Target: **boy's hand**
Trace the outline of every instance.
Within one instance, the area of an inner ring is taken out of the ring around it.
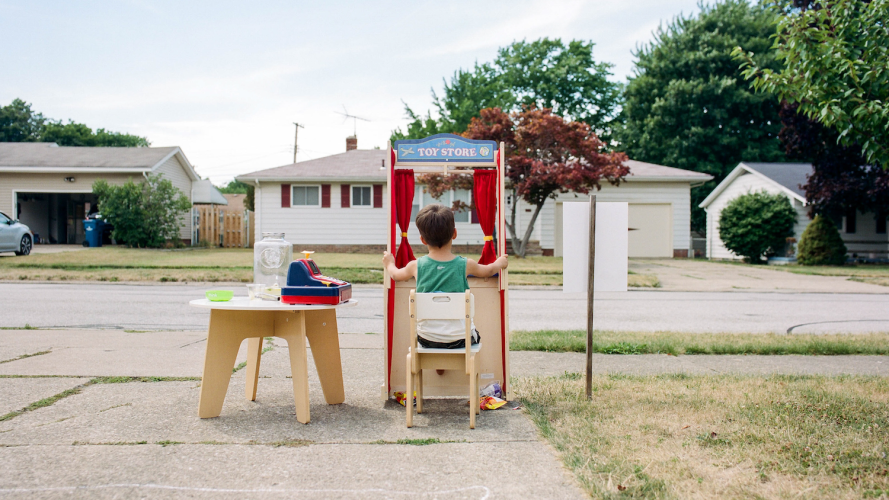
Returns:
[[[501,270],[502,269],[506,269],[508,266],[508,255],[504,254],[495,261],[495,263],[499,265]]]
[[[383,266],[384,268],[388,268],[389,264],[393,265],[395,264],[395,260],[391,253],[385,250],[383,256],[382,260]]]

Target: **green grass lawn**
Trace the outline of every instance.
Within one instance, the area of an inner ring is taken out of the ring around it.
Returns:
[[[591,401],[586,401],[581,374],[568,373],[560,377],[515,378],[511,388],[539,429],[592,498],[710,499],[791,498],[841,499],[882,498],[889,496],[889,379],[884,377],[770,376],[691,376],[682,374],[654,376],[594,375]]]
[[[0,257],[0,280],[86,281],[227,282],[248,282],[252,281],[253,249],[192,248],[173,250],[136,249],[106,246],[105,247],[49,254],[34,254],[24,257]],[[313,257],[324,273],[354,283],[382,283],[381,254],[315,253]],[[517,285],[562,285],[562,259],[558,257],[545,257],[533,256],[522,259],[511,256],[509,268],[510,283]],[[656,276],[631,273],[628,277],[630,287],[660,287]],[[295,252],[295,259],[302,256]],[[473,258],[478,255],[466,255]]]
[[[34,254],[24,257],[0,257],[0,280],[83,281],[129,282],[134,281],[178,282],[252,282],[253,250],[237,248],[190,248],[179,250],[136,249],[106,246],[98,248],[50,254]],[[324,273],[357,284],[381,284],[383,279],[381,254],[316,253],[312,256]],[[522,259],[511,256],[509,267],[510,285],[562,285],[562,258],[533,256]],[[629,272],[628,281],[630,287],[660,287],[657,276]],[[300,254],[294,252],[294,258],[301,258]],[[477,254],[465,256],[478,259]]]
[[[668,332],[625,332],[595,331],[594,336],[594,352],[606,354],[732,354],[786,355],[790,354],[813,355],[846,355],[850,354],[889,355],[889,333],[816,335],[810,334],[777,335],[773,334],[703,334]],[[517,351],[573,352],[586,352],[586,330],[543,330],[539,331],[512,331],[510,339],[510,350]]]

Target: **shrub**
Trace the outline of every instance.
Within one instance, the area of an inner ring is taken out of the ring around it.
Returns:
[[[743,195],[733,200],[722,210],[719,221],[719,235],[726,248],[753,263],[760,263],[763,255],[775,255],[783,249],[788,237],[792,237],[797,215],[788,198],[781,194],[770,194],[763,191]]]
[[[131,247],[141,247],[162,248],[168,240],[178,241],[180,218],[192,205],[185,195],[160,175],[149,174],[145,182],[137,184],[131,179],[121,186],[110,185],[102,178],[93,183],[93,192],[97,195],[99,209],[106,221],[113,225],[113,238]]]
[[[835,225],[828,219],[820,215],[816,216],[803,233],[798,248],[798,263],[804,265],[841,265],[845,262],[847,249]]]

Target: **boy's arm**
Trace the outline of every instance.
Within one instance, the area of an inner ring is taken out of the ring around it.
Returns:
[[[508,256],[505,254],[492,263],[487,265],[481,265],[471,259],[467,259],[466,271],[468,275],[479,277],[489,277],[503,269],[507,268],[508,264]]]
[[[396,281],[405,281],[416,276],[417,263],[414,261],[409,262],[405,267],[400,269],[396,266],[394,258],[391,253],[385,250],[383,258],[383,265],[391,278]]]

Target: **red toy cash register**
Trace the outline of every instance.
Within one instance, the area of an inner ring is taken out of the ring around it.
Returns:
[[[322,275],[317,265],[310,257],[313,251],[303,251],[305,258],[294,261],[289,266],[286,285],[281,290],[281,301],[288,304],[324,304],[335,305],[348,301],[351,297],[351,283]]]

